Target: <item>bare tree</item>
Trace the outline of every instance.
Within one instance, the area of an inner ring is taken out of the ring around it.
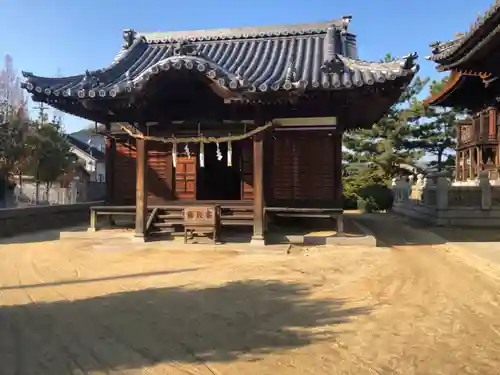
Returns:
[[[21,182],[22,181],[21,168],[24,158],[25,139],[29,129],[27,107],[27,102],[23,91],[21,87],[21,80],[14,68],[12,56],[6,54],[4,62],[4,67],[0,71],[0,202],[6,195],[7,189],[9,185],[9,176],[13,173],[18,173]]]
[[[21,87],[21,80],[14,68],[13,59],[10,55],[6,55],[4,61],[4,66],[0,73],[0,122],[4,122],[13,117],[21,114],[26,116],[26,113],[21,113],[19,111],[26,112],[26,106],[27,102],[23,91]]]

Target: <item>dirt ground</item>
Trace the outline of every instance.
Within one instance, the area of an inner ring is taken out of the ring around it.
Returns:
[[[294,254],[238,254],[213,250],[209,247],[197,251],[135,247],[123,242],[123,250],[101,245],[95,240],[70,240],[0,244],[0,375],[138,374],[260,374],[423,374],[500,374],[500,282],[454,258],[439,245],[419,244],[417,232],[388,217],[384,220],[369,220],[365,222],[389,248],[314,248]]]

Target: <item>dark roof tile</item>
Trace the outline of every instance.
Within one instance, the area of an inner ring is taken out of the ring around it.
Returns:
[[[84,142],[74,136],[70,135],[67,135],[68,140],[70,144],[88,154],[100,161],[104,160],[105,156],[104,152],[95,147]]]
[[[470,40],[476,36],[478,32],[484,25],[492,20],[494,16],[498,15],[500,12],[500,0],[495,0],[494,4],[481,16],[477,18],[476,22],[470,26],[469,31],[452,40],[444,42],[436,42],[431,44],[432,51],[432,55],[427,57],[427,59],[438,62],[449,58]]]
[[[82,98],[113,97],[139,89],[153,76],[161,72],[187,70],[203,74],[219,85],[240,93],[254,93],[294,89],[311,90],[340,89],[370,85],[414,74],[418,68],[414,63],[416,53],[389,63],[366,62],[356,59],[355,36],[346,32],[345,20],[335,22],[286,26],[227,29],[192,32],[177,32],[140,35],[130,30],[124,32],[126,44],[113,64],[107,68],[68,78],[44,78],[25,73],[26,81],[23,87],[38,96],[69,96]]]

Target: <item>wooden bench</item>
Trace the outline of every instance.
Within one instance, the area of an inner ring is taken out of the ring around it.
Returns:
[[[265,207],[265,212],[268,213],[283,217],[310,218],[321,218],[332,219],[336,221],[337,231],[337,236],[344,236],[343,209],[327,208],[303,208],[281,207]]]
[[[99,215],[100,216],[108,217],[110,226],[112,225],[112,216],[136,216],[136,211],[134,206],[91,206],[90,209],[90,224],[89,231],[96,231],[99,229],[97,224]]]

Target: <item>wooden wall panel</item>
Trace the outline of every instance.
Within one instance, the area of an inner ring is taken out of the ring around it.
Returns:
[[[294,199],[294,186],[297,182],[296,180],[298,175],[297,170],[297,162],[296,145],[289,133],[277,132],[273,143],[272,166],[273,170],[271,175],[273,198],[277,200],[290,200]]]
[[[340,188],[340,180],[339,176],[341,172],[335,159],[340,156],[340,152],[335,152],[338,136],[328,136],[327,132],[298,131],[274,132],[272,156],[271,191],[273,204],[278,204],[311,207],[321,206],[328,207],[337,205],[338,192]]]
[[[161,205],[173,199],[173,170],[171,150],[171,145],[163,143],[150,142],[149,146],[148,157],[148,205]]]
[[[241,148],[241,163],[242,185],[242,199],[253,199],[254,195],[253,188],[253,144],[252,139],[247,139],[239,141]]]
[[[128,205],[134,205],[136,197],[136,154],[135,143],[133,139],[132,139],[127,142],[117,142],[116,147],[116,151],[114,161],[114,187],[113,196],[115,204]]]

